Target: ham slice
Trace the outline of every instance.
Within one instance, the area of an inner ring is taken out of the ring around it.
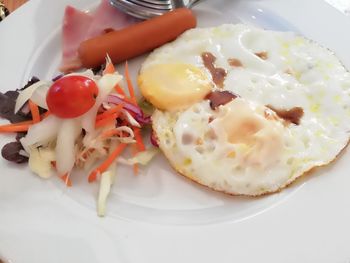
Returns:
[[[130,16],[120,11],[116,8],[112,6],[108,0],[102,0],[100,4],[95,11],[93,15],[94,16],[93,21],[88,31],[87,30],[87,35],[86,39],[88,39],[100,35],[104,33],[106,29],[112,29],[117,30],[125,27],[138,21],[137,19]]]
[[[69,68],[79,68],[80,66],[78,59],[78,53],[77,51],[80,44],[85,38],[86,34],[86,28],[90,28],[91,24],[93,20],[93,16],[78,10],[71,6],[66,6],[63,22],[62,33],[62,55],[61,70],[65,71]]]
[[[122,12],[110,5],[109,0],[101,0],[101,2],[94,12],[89,13],[78,10],[71,6],[66,7],[63,21],[62,32],[62,61],[59,70],[63,72],[69,72],[81,68],[81,64],[79,59],[77,50],[78,50],[80,43],[87,39],[103,34],[107,30],[117,30],[139,21],[138,20]]]

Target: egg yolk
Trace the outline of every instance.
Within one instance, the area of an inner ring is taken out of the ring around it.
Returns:
[[[177,64],[161,64],[150,66],[141,72],[138,78],[138,82],[142,95],[158,109],[171,111],[184,109],[199,101],[203,100],[205,96],[209,93],[212,87],[211,81],[207,76],[204,71],[199,68],[189,64],[175,63]]]

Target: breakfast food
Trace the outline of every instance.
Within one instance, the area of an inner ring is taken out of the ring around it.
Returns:
[[[136,175],[138,171],[138,165],[147,165],[159,150],[144,143],[141,130],[151,123],[151,119],[138,104],[128,69],[128,63],[125,61],[125,87],[121,82],[123,77],[116,71],[113,63],[118,63],[151,50],[174,39],[186,30],[196,26],[196,18],[190,9],[183,8],[127,28],[124,27],[139,21],[123,13],[111,6],[109,0],[102,0],[95,11],[87,13],[78,10],[70,6],[66,7],[62,31],[62,62],[59,69],[67,74],[61,74],[50,81],[40,80],[34,77],[21,89],[0,94],[1,107],[0,116],[9,120],[11,124],[0,125],[0,133],[17,133],[16,140],[5,145],[0,152],[5,160],[17,163],[28,163],[29,169],[43,179],[56,175],[68,186],[72,186],[75,169],[84,169],[87,173],[87,180],[91,183],[100,180],[100,186],[97,203],[98,214],[104,216],[106,201],[110,191],[116,171],[115,166],[117,162],[132,166]],[[90,68],[84,71],[72,71],[83,67]],[[128,152],[133,155],[127,158]],[[210,82],[206,90],[210,90]]]
[[[191,10],[184,8],[180,8],[158,17],[153,18],[136,24],[117,31],[112,31],[97,37],[89,39],[81,43],[79,49],[78,48],[79,58],[83,67],[92,68],[100,66],[104,61],[107,52],[115,64],[137,56],[150,51],[168,42],[173,40],[182,33],[187,30],[196,26],[196,18]]]
[[[188,30],[175,41],[164,46],[151,53],[142,66],[138,80],[141,92],[157,109],[152,117],[154,131],[161,149],[175,170],[192,180],[216,190],[231,194],[255,196],[278,191],[315,167],[329,164],[348,143],[350,127],[350,75],[333,53],[317,44],[293,33],[268,31],[240,24]]]
[[[106,66],[101,74],[95,74],[90,70],[83,72],[61,75],[50,81],[45,81],[34,78],[20,90],[14,91],[9,91],[4,94],[0,93],[0,100],[3,105],[0,109],[0,116],[9,120],[11,124],[0,125],[0,133],[17,133],[16,140],[5,145],[2,149],[1,154],[6,160],[17,163],[28,163],[30,170],[42,178],[48,178],[55,174],[64,181],[67,186],[72,186],[72,177],[76,169],[84,169],[88,175],[87,180],[91,183],[99,179],[100,187],[97,205],[99,215],[104,216],[106,202],[116,172],[115,166],[117,161],[125,164],[134,166],[134,172],[137,173],[138,164],[146,165],[157,152],[156,148],[146,148],[141,135],[141,129],[150,123],[150,117],[145,115],[141,108],[137,105],[134,90],[129,75],[127,63],[125,69],[127,88],[120,82],[123,77],[116,71],[111,61],[107,58]],[[133,156],[127,159],[119,156],[130,146],[132,150]]]
[[[60,67],[60,71],[65,72],[69,72],[82,67],[81,63],[78,57],[78,50],[80,43],[86,40],[103,34],[109,30],[118,30],[128,26],[139,21],[139,20],[132,17],[120,11],[111,5],[109,0],[101,0],[100,3],[95,10],[88,12],[81,11],[69,5],[65,8],[62,27],[62,59]]]

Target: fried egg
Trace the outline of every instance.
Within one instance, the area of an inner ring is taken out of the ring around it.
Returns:
[[[154,131],[158,139],[160,147],[174,169],[183,175],[201,184],[216,190],[231,194],[255,196],[275,192],[283,188],[314,167],[329,164],[348,143],[350,132],[350,75],[335,55],[327,49],[295,33],[268,31],[241,24],[233,25],[229,24],[211,28],[200,28],[187,31],[175,41],[157,49],[146,59],[141,68],[138,81],[141,92],[157,109],[152,117]],[[208,96],[212,91],[228,91],[238,96],[214,108]],[[290,116],[294,108],[299,110],[298,119]]]

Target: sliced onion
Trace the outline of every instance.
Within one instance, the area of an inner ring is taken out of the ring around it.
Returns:
[[[39,87],[34,91],[34,92],[31,97],[31,100],[36,104],[42,108],[47,109],[48,109],[48,107],[46,101],[46,96],[49,89],[49,86],[44,85]]]
[[[136,115],[135,117],[136,121],[142,125],[149,124],[151,124],[151,116],[142,116]]]
[[[127,110],[123,109],[122,112],[126,119],[130,125],[136,127],[141,128],[140,124],[139,124]]]
[[[88,149],[93,148],[98,148],[99,146],[100,145],[97,145],[99,141],[97,138],[99,135],[100,131],[98,130],[94,130],[91,132],[86,132],[85,136],[84,136],[82,141],[84,148]],[[104,146],[102,145],[100,146],[102,147]]]
[[[124,106],[123,108],[136,115],[138,115],[142,116],[143,114],[141,108],[133,104],[126,101],[114,94],[110,94],[107,99],[108,102],[115,104],[124,104]]]
[[[96,99],[95,105],[85,114],[82,117],[82,126],[85,130],[90,132],[94,130],[96,114],[97,114],[98,110],[102,103],[106,100],[108,96],[115,86],[117,84],[122,80],[122,76],[118,74],[107,74],[102,77],[102,78],[98,80],[97,84],[99,88],[99,93]]]
[[[121,143],[127,144],[131,144],[136,143],[136,140],[133,139],[128,137],[118,137],[117,140]]]
[[[53,78],[52,79],[53,83],[54,82],[58,80],[64,76],[64,74],[60,74],[58,75]]]
[[[21,109],[21,114],[22,112],[25,116],[26,115],[30,112],[30,108],[28,103],[25,103]]]
[[[51,82],[43,81],[39,81],[35,83],[22,91],[20,91],[19,95],[16,101],[15,109],[15,113],[17,113],[21,108],[31,97],[35,90],[42,86],[48,86],[48,88],[51,84]]]
[[[44,144],[55,138],[57,135],[58,130],[60,125],[60,119],[52,115],[51,115],[46,118],[40,122],[31,126],[28,131],[26,136],[22,138],[21,137],[21,142],[25,150],[27,151],[29,146],[34,145],[39,146]]]
[[[106,141],[98,139],[96,133],[97,135],[97,131],[94,131],[90,133],[89,132],[85,134],[85,135],[83,138],[83,144],[84,148],[82,152],[78,155],[84,155],[85,152],[91,150],[89,149],[94,149],[94,152],[99,152],[97,153],[101,156],[105,156],[107,153],[106,147],[107,149],[108,147],[108,145],[106,145]]]
[[[82,127],[85,131],[90,132],[94,130],[96,116],[98,108],[99,107],[93,107],[86,113],[81,117],[81,121]]]
[[[56,149],[56,167],[59,175],[63,175],[70,172],[74,166],[75,160],[75,142],[81,131],[80,123],[75,119],[66,119],[61,121],[62,123],[57,136]]]
[[[29,153],[28,153],[24,150],[23,149],[19,151],[20,156],[21,155],[29,158]]]
[[[28,163],[30,170],[42,178],[49,178],[52,174],[52,167],[51,162],[55,160],[55,154],[53,150],[49,148],[41,148],[31,147],[30,150],[29,160]]]
[[[113,184],[112,177],[113,175],[111,171],[107,171],[103,173],[102,172],[101,178],[98,196],[97,203],[97,214],[102,217],[105,216],[106,207],[107,199],[111,189],[111,187]]]
[[[87,69],[87,70],[80,72],[75,72],[65,75],[66,76],[82,76],[87,77],[93,79],[95,78],[95,76],[92,70],[91,69]]]
[[[121,127],[117,127],[115,130],[122,132],[120,133],[124,132],[129,134],[129,136],[127,137],[134,138],[134,133],[132,129],[130,127],[126,126],[119,126]]]
[[[114,182],[116,173],[116,168],[115,161],[114,161],[107,171],[102,174],[101,177],[99,192],[97,204],[97,211],[99,216],[105,216],[107,198],[110,193],[111,188]],[[117,145],[117,143],[112,141],[110,149],[110,152],[114,150]]]
[[[111,94],[110,94],[107,99],[108,102],[111,103],[115,104],[119,104],[123,103],[124,104],[123,108],[133,114],[136,121],[140,124],[150,124],[151,122],[151,118],[148,116],[144,116],[144,114],[141,108],[131,103],[126,101],[118,96],[119,95]]]
[[[122,143],[128,144],[135,143],[136,141],[134,138],[134,133],[132,129],[130,127],[126,126],[122,126],[112,129],[117,131],[116,136],[109,138],[110,139],[115,139]],[[100,142],[104,141],[102,136],[101,140],[95,140],[96,142]],[[129,135],[121,137],[123,133],[127,133]]]
[[[130,127],[126,126],[121,126],[114,129],[119,132],[120,132],[120,134],[126,133],[129,135],[127,136],[120,137],[122,136],[114,137],[110,138],[112,139],[117,139],[119,142],[129,144],[134,143],[137,141],[133,138],[135,137],[134,134],[133,130]]]
[[[152,148],[145,151],[140,152],[135,156],[131,158],[127,159],[120,157],[118,158],[118,162],[121,163],[128,165],[132,165],[136,164],[147,165],[155,156],[160,151],[156,148]]]

